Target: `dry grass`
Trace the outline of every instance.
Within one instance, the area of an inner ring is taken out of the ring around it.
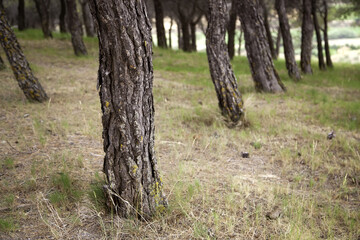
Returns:
[[[205,54],[186,54],[155,49],[155,70],[154,91],[156,114],[156,144],[159,167],[163,176],[169,208],[163,215],[157,216],[150,222],[142,222],[135,219],[120,219],[110,213],[105,213],[102,203],[101,185],[103,181],[102,166],[101,112],[96,88],[97,58],[96,42],[88,41],[91,55],[85,58],[74,58],[69,41],[60,39],[48,40],[34,40],[23,38],[21,42],[37,76],[43,84],[51,100],[44,104],[31,104],[27,102],[16,84],[9,68],[1,72],[0,109],[0,239],[11,239],[219,239],[357,239],[360,235],[360,149],[359,114],[360,83],[358,66],[341,65],[331,73],[315,73],[314,77],[308,77],[296,85],[287,80],[283,62],[277,62],[279,71],[289,90],[285,95],[264,95],[253,92],[251,79],[247,67],[246,59],[237,59],[235,64],[237,76],[241,76],[240,85],[244,96],[249,128],[228,128],[219,114],[216,97],[208,72]],[[265,215],[276,207],[283,212],[277,220],[269,220]],[[345,71],[347,81],[340,85],[341,79],[330,79],[330,75],[343,76]],[[330,141],[326,139],[327,133],[334,129],[337,137]],[[250,152],[250,159],[240,157],[243,151]],[[313,82],[321,83],[323,87],[314,86]]]

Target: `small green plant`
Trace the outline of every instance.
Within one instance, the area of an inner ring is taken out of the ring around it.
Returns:
[[[52,183],[56,190],[49,195],[49,200],[50,198],[51,203],[60,205],[61,206],[68,203],[69,201],[73,202],[74,201],[78,201],[83,193],[81,191],[75,188],[73,181],[68,173],[64,172],[65,173],[60,173],[52,178]]]
[[[14,164],[14,159],[10,157],[6,157],[4,161],[4,164],[5,168],[9,169],[13,169],[15,165]]]
[[[262,147],[262,143],[259,141],[254,141],[256,142],[252,142],[251,145],[257,150],[261,148]]]
[[[100,176],[98,172],[96,172],[95,175],[95,181],[91,184],[90,185],[90,190],[88,191],[88,195],[93,203],[98,210],[102,209],[105,205],[105,197],[103,189],[103,184],[104,186],[105,182]]]
[[[8,219],[6,219],[0,218],[0,232],[10,232],[15,230],[16,228],[16,226],[13,220],[11,219],[6,218]]]

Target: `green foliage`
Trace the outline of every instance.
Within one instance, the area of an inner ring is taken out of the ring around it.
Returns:
[[[54,204],[59,206],[63,206],[71,202],[78,201],[83,193],[75,187],[74,182],[71,178],[69,174],[65,172],[65,173],[62,172],[52,177],[52,184],[55,189],[56,190],[49,195],[50,202]]]
[[[334,39],[351,38],[360,38],[360,27],[340,27],[342,28],[337,27],[335,28],[330,28],[328,33],[329,39]]]
[[[0,232],[10,232],[15,230],[16,228],[16,226],[13,220],[9,218],[3,219],[5,218],[0,218]]]
[[[15,165],[14,164],[14,159],[11,157],[5,157],[3,165],[6,169],[13,169]]]

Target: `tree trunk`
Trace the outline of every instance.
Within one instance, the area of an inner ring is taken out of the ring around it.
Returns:
[[[189,22],[184,15],[180,14],[180,20],[181,24],[182,36],[183,51],[187,52],[191,52],[190,36],[189,29]]]
[[[50,18],[49,14],[50,0],[34,0],[35,2],[36,8],[40,18],[43,34],[45,38],[52,38],[52,33],[50,29]]]
[[[275,68],[272,59],[271,54],[266,35],[266,33],[262,17],[259,11],[258,0],[237,0],[237,7],[241,22],[244,31],[246,50],[256,90],[260,91],[276,93],[285,91],[285,88],[281,81]]]
[[[81,0],[81,2],[82,14],[85,27],[87,37],[94,37],[95,35],[95,30],[93,20],[90,11],[88,3],[88,0]]]
[[[82,37],[82,26],[79,17],[77,13],[76,3],[75,0],[66,0],[67,10],[68,17],[67,17],[69,29],[71,34],[71,39],[75,55],[79,56],[83,55],[87,55],[87,51],[84,43]]]
[[[158,46],[162,48],[167,48],[166,36],[165,32],[164,23],[164,19],[163,8],[160,0],[154,0],[155,15],[156,21],[156,28],[157,34]]]
[[[195,51],[197,51],[196,38],[196,23],[192,23],[190,24],[191,36],[191,51],[197,52]]]
[[[225,42],[226,26],[226,0],[209,0],[209,10],[210,14],[206,36],[206,44],[208,60],[212,79],[217,95],[219,103],[219,107],[223,116],[229,119],[234,123],[239,122],[243,116],[243,103],[241,95],[238,88],[236,79],[231,67],[229,55],[227,53],[227,47]]]
[[[303,73],[308,74],[312,74],[311,60],[312,52],[312,43],[314,27],[312,18],[311,13],[311,0],[303,0],[303,7],[302,11],[303,15],[302,26],[301,50],[301,69]]]
[[[18,9],[18,27],[19,31],[22,31],[26,29],[25,20],[25,0],[19,0]]]
[[[327,0],[323,0],[324,12],[323,19],[324,25],[324,29],[323,34],[324,32],[324,38],[326,61],[326,65],[331,68],[333,68],[333,64],[331,58],[329,42],[328,35],[328,9]]]
[[[315,30],[316,34],[317,41],[318,55],[319,66],[320,70],[326,70],[326,66],[324,61],[322,44],[322,40],[320,30],[320,28],[317,17],[317,5],[316,0],[312,0],[312,13],[314,25]]]
[[[2,70],[6,69],[6,67],[5,63],[0,55],[0,70]]]
[[[172,16],[170,21],[169,36],[169,48],[172,49],[172,30],[173,24],[173,20]]]
[[[61,5],[61,9],[59,17],[60,32],[62,33],[66,33],[67,31],[66,24],[66,20],[65,15],[66,17],[66,4],[65,0],[60,0]]]
[[[98,27],[100,62],[98,79],[100,88],[99,92],[103,115],[102,120],[105,157],[104,162],[104,171],[107,177],[108,183],[105,188],[108,201],[119,215],[123,217],[136,216],[147,219],[153,216],[155,212],[164,208],[167,204],[162,191],[162,184],[157,167],[154,145],[154,111],[152,90],[153,80],[151,24],[147,17],[144,0],[135,1],[131,0],[90,0],[90,6],[94,21]]]
[[[178,43],[178,47],[179,51],[181,49],[183,49],[183,39],[181,29],[181,23],[178,19],[178,21],[176,21],[177,25],[177,31]]]
[[[268,19],[268,12],[267,7],[264,1],[265,0],[260,0],[260,6],[261,8],[264,21],[265,31],[266,29],[266,34],[270,50],[271,54],[273,59],[277,59],[276,50],[275,52],[274,44],[272,36]]]
[[[235,39],[236,21],[237,17],[236,6],[236,0],[232,0],[231,8],[230,12],[230,16],[228,25],[227,29],[228,33],[228,45],[227,43],[228,52],[230,59],[233,59],[235,54]]]
[[[4,9],[0,6],[0,38],[1,44],[5,52],[14,74],[17,81],[20,87],[28,100],[42,102],[48,99],[46,94],[38,80],[33,74],[29,65],[23,53],[14,33],[11,28],[6,18]]]
[[[242,44],[243,32],[242,27],[240,27],[240,31],[239,42],[238,55],[241,56]]]
[[[280,27],[282,34],[284,50],[287,70],[288,70],[288,75],[292,78],[297,81],[301,79],[300,71],[299,70],[295,59],[295,55],[290,31],[290,27],[286,13],[285,3],[284,0],[275,0],[275,6],[278,14]]]
[[[277,59],[279,57],[281,44],[281,40],[282,36],[281,35],[281,30],[279,25],[277,33],[276,46],[275,52],[276,54],[276,58],[274,59]]]

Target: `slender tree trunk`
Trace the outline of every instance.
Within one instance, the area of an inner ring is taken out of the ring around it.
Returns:
[[[286,13],[285,3],[284,0],[275,0],[275,6],[278,14],[280,27],[282,34],[284,49],[285,54],[286,66],[288,71],[288,75],[295,80],[300,80],[301,78],[300,72],[297,65],[295,58],[295,55],[290,31],[290,27]]]
[[[241,95],[238,88],[236,79],[231,67],[229,55],[227,54],[227,47],[225,42],[226,26],[226,11],[227,9],[225,0],[209,0],[209,10],[210,14],[206,36],[206,43],[208,60],[212,79],[215,87],[219,103],[219,107],[222,113],[222,115],[229,119],[234,123],[239,122],[243,116],[243,103]]]
[[[195,51],[197,51],[196,38],[196,23],[192,23],[190,24],[191,36],[191,51],[197,52]]]
[[[178,47],[179,51],[181,49],[183,49],[183,39],[181,30],[182,26],[181,28],[181,23],[178,19],[178,21],[176,21],[177,25],[177,31],[178,43]]]
[[[333,68],[333,64],[331,58],[329,42],[328,35],[328,9],[327,0],[323,0],[324,12],[323,18],[324,26],[324,32],[323,30],[324,36],[324,40],[326,60],[326,65],[331,68]]]
[[[312,43],[314,27],[311,12],[311,0],[303,0],[303,7],[302,11],[303,15],[302,26],[301,50],[301,69],[303,73],[308,74],[312,74],[311,60],[312,52]]]
[[[18,5],[18,27],[19,31],[22,31],[26,29],[25,20],[25,0],[19,0]]]
[[[227,46],[230,59],[233,59],[235,54],[235,37],[236,21],[237,17],[236,4],[236,0],[232,0],[231,8],[230,12],[230,16],[228,25],[227,29],[228,33],[228,42]]]
[[[87,37],[94,37],[95,35],[95,30],[93,20],[90,11],[89,7],[88,0],[81,0],[81,2],[82,14],[85,27]]]
[[[281,37],[281,32],[280,25],[278,28],[276,42],[276,48],[275,50],[276,54],[276,58],[274,59],[277,59],[279,57],[281,44],[281,40],[282,36]]]
[[[167,44],[165,31],[164,24],[164,19],[163,8],[160,0],[153,0],[154,2],[155,13],[156,23],[157,38],[158,42],[158,46],[162,48],[167,48]]]
[[[169,31],[169,48],[172,49],[172,32],[173,22],[173,18],[171,17],[170,23],[170,27],[168,33]]]
[[[272,36],[268,19],[268,12],[267,7],[264,1],[265,0],[261,0],[259,1],[262,12],[263,17],[264,21],[265,31],[266,29],[266,34],[269,46],[271,53],[273,59],[277,59],[276,50],[275,52],[274,44]]]
[[[261,14],[259,12],[258,0],[237,0],[237,7],[244,32],[246,49],[249,62],[256,90],[260,91],[276,93],[285,91],[285,87],[282,83],[274,66],[266,35],[266,32]]]
[[[43,34],[45,38],[52,38],[52,33],[50,29],[50,18],[49,14],[50,0],[34,0],[35,2],[36,8],[40,18]]]
[[[147,18],[144,0],[135,1],[131,0],[90,0],[90,8],[98,29],[100,55],[99,58],[100,62],[98,79],[100,88],[99,92],[103,114],[102,119],[105,157],[104,162],[104,170],[109,184],[104,187],[109,202],[120,216],[126,217],[133,216],[141,216],[147,219],[166,206],[166,201],[162,192],[162,184],[157,167],[154,145],[154,110],[152,90],[153,80],[152,49],[151,26],[149,19]]]
[[[319,66],[320,70],[326,70],[326,66],[324,60],[322,44],[322,40],[321,35],[320,28],[317,17],[317,2],[316,0],[312,0],[312,13],[314,25],[315,30],[316,34],[317,41],[318,55]]]
[[[242,27],[240,27],[240,31],[239,42],[238,55],[241,56],[242,44],[243,32]]]
[[[48,99],[48,98],[38,79],[34,76],[17,40],[15,35],[7,21],[4,9],[3,7],[0,7],[0,41],[3,48],[5,52],[14,74],[17,81],[20,87],[28,100],[33,101],[42,102]]]
[[[76,4],[75,0],[66,0],[67,10],[68,17],[67,17],[69,29],[71,34],[71,39],[75,55],[79,56],[83,55],[87,55],[87,51],[84,43],[82,37],[82,27],[77,11]]]
[[[66,4],[65,0],[60,0],[61,8],[60,14],[59,17],[60,32],[62,33],[66,33],[67,32],[66,23],[66,17],[65,19],[66,13]]]

